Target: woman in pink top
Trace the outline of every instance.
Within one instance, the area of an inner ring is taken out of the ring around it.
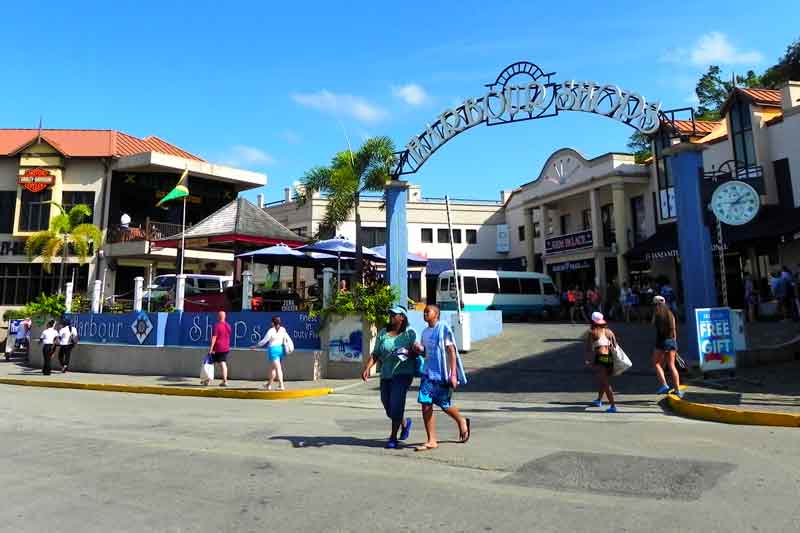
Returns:
[[[228,382],[227,358],[230,348],[231,327],[226,321],[226,315],[225,311],[219,311],[218,316],[218,321],[213,328],[211,341],[209,349],[209,354],[213,363],[220,366],[222,373],[222,380],[220,384],[221,387],[226,387]],[[207,385],[209,381],[205,381],[200,384]]]

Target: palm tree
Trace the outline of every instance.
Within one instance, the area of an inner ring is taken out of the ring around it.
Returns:
[[[368,138],[356,153],[349,149],[335,154],[329,167],[314,167],[303,175],[299,203],[303,203],[317,191],[326,191],[328,195],[328,203],[325,216],[320,226],[320,232],[334,230],[354,212],[356,224],[356,267],[358,279],[362,280],[363,268],[361,221],[359,211],[360,195],[367,191],[383,191],[391,176],[395,150],[393,142],[387,136]]]
[[[102,232],[97,226],[91,223],[83,223],[84,219],[93,215],[90,207],[84,204],[75,205],[68,212],[59,204],[55,202],[49,202],[59,208],[61,213],[51,219],[49,229],[34,233],[26,242],[25,247],[29,259],[41,258],[45,272],[51,273],[53,260],[61,254],[61,262],[59,282],[59,293],[63,292],[64,277],[67,254],[70,247],[78,257],[80,264],[85,264],[89,258],[92,242],[96,248],[101,247],[102,239]]]

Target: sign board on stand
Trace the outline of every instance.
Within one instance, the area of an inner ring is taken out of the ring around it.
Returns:
[[[722,370],[734,370],[736,366],[736,354],[731,309],[727,307],[715,307],[713,308],[699,308],[695,310],[695,316],[700,367],[703,373]]]

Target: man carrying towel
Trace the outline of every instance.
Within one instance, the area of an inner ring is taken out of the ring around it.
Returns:
[[[440,320],[440,309],[434,305],[428,305],[423,314],[428,326],[422,333],[422,344],[416,348],[424,351],[425,363],[419,389],[418,401],[422,407],[422,414],[427,436],[426,442],[416,448],[416,451],[425,451],[437,448],[438,444],[435,429],[433,406],[437,405],[454,420],[459,430],[460,442],[465,443],[470,439],[470,420],[462,416],[457,407],[452,405],[452,391],[467,382],[462,363],[455,344],[453,332],[449,326]]]

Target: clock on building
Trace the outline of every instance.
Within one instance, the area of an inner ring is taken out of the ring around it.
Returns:
[[[729,225],[743,225],[753,220],[758,213],[760,205],[760,198],[758,192],[749,184],[733,179],[722,184],[713,191],[710,207],[716,217],[723,223]]]

